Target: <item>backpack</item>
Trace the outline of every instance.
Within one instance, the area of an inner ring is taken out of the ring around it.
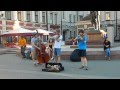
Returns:
[[[81,61],[79,54],[79,49],[75,49],[71,54],[70,56],[70,60],[73,62]]]

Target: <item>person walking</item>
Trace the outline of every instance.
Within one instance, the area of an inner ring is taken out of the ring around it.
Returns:
[[[86,52],[87,44],[86,43],[88,39],[87,34],[84,33],[84,30],[80,30],[79,33],[79,35],[73,40],[78,41],[77,45],[78,43],[79,55],[81,59],[82,67],[81,65],[80,69],[88,70],[87,63]]]

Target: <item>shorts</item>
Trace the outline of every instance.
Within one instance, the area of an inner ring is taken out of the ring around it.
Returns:
[[[54,48],[54,55],[56,56],[60,56],[61,54],[61,48]]]
[[[79,53],[78,53],[80,57],[86,57],[86,50],[79,50]]]
[[[35,49],[31,51],[32,59],[35,60],[37,59],[36,50]]]

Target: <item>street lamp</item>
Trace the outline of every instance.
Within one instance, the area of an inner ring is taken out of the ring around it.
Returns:
[[[61,13],[61,35],[63,35],[62,24],[62,10]]]
[[[48,11],[46,11],[46,22],[47,32],[48,30]],[[47,36],[47,41],[48,39],[48,34]]]

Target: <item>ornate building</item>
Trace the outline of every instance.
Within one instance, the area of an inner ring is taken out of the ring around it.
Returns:
[[[5,32],[9,30],[13,30],[19,26],[24,28],[31,29],[31,30],[40,28],[43,29],[51,31],[56,31],[54,30],[59,29],[61,30],[61,34],[63,35],[63,40],[66,40],[72,37],[75,37],[76,35],[76,28],[75,23],[78,21],[82,20],[82,18],[86,16],[91,12],[87,11],[0,11],[0,29],[1,33]],[[17,23],[18,25],[15,24]]]

